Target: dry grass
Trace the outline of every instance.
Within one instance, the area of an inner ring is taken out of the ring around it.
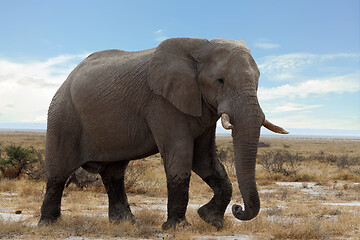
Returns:
[[[127,187],[130,206],[134,214],[141,221],[139,225],[126,222],[115,224],[109,222],[107,218],[107,196],[103,187],[100,183],[89,185],[81,189],[72,184],[65,189],[62,204],[62,217],[56,224],[49,226],[36,226],[40,216],[40,208],[44,194],[45,182],[24,179],[12,180],[0,178],[0,239],[60,239],[72,237],[95,239],[197,239],[201,237],[205,239],[239,239],[249,236],[254,239],[360,239],[359,223],[360,219],[360,177],[348,169],[328,161],[319,161],[315,156],[321,153],[336,156],[347,155],[352,158],[360,158],[359,140],[297,139],[267,138],[262,140],[271,146],[259,149],[260,154],[266,151],[286,150],[293,154],[298,153],[305,157],[306,161],[301,162],[300,169],[295,176],[287,177],[280,174],[269,175],[261,165],[257,165],[257,178],[262,210],[255,219],[244,222],[236,220],[228,210],[226,214],[224,228],[219,230],[202,221],[197,214],[197,207],[208,202],[212,196],[212,191],[196,174],[192,174],[190,188],[190,200],[186,218],[192,225],[177,228],[176,230],[162,231],[160,226],[166,219],[166,180],[161,160],[158,155],[131,163],[127,176]],[[44,149],[44,133],[0,133],[0,145],[5,146],[12,143],[27,147],[33,146],[40,151]],[[241,203],[241,197],[237,186],[235,172],[230,158],[224,163],[233,183],[233,202]],[[230,157],[232,151],[231,138],[217,138],[218,148],[228,152]],[[277,181],[300,181],[303,183],[283,185]]]

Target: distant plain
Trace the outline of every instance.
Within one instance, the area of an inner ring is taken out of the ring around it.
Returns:
[[[24,175],[17,179],[11,180],[0,176],[0,239],[176,239],[360,239],[360,139],[308,138],[280,138],[264,137],[259,140],[262,144],[258,151],[257,180],[261,203],[261,212],[254,220],[243,222],[236,219],[231,215],[231,203],[243,203],[237,184],[233,160],[232,137],[218,136],[217,140],[218,154],[226,169],[233,184],[233,197],[225,215],[225,227],[219,230],[202,221],[196,213],[197,209],[211,199],[213,191],[193,172],[190,187],[190,199],[187,214],[187,218],[191,226],[165,231],[161,231],[161,225],[166,219],[166,206],[167,200],[166,181],[161,158],[159,154],[130,163],[126,176],[126,184],[130,206],[134,214],[142,224],[136,225],[126,222],[118,224],[109,223],[107,217],[107,196],[100,180],[80,188],[71,183],[65,190],[62,205],[62,217],[56,224],[49,226],[36,226],[40,216],[40,207],[44,196],[45,184],[44,179],[32,180]],[[33,147],[44,156],[45,132],[0,132],[0,150],[11,144],[27,147]],[[287,156],[284,163],[268,162],[273,160],[272,156]],[[273,163],[284,169],[278,172],[271,168]]]

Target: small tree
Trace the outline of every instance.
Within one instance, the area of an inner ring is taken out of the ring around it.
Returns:
[[[4,148],[5,156],[1,156],[1,151],[0,154],[0,169],[4,177],[12,179],[18,177],[22,173],[29,175],[31,169],[33,164],[41,160],[41,155],[33,148],[23,148],[20,146],[11,145]]]

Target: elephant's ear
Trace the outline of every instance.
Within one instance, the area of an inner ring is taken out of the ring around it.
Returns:
[[[163,96],[179,110],[184,113],[197,117],[200,117],[202,113],[202,101],[201,92],[198,84],[197,77],[198,76],[197,63],[191,53],[195,51],[208,42],[208,40],[202,39],[180,38],[164,40],[156,49],[150,61],[150,75],[148,81],[149,86],[154,93]]]

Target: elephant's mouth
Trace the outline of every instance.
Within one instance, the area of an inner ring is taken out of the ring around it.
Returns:
[[[266,119],[265,119],[262,125],[263,126],[272,131],[276,133],[283,134],[287,134],[290,133],[283,128],[272,123]],[[229,130],[233,128],[233,126],[230,122],[230,118],[228,114],[224,113],[221,116],[221,121],[223,128]]]

